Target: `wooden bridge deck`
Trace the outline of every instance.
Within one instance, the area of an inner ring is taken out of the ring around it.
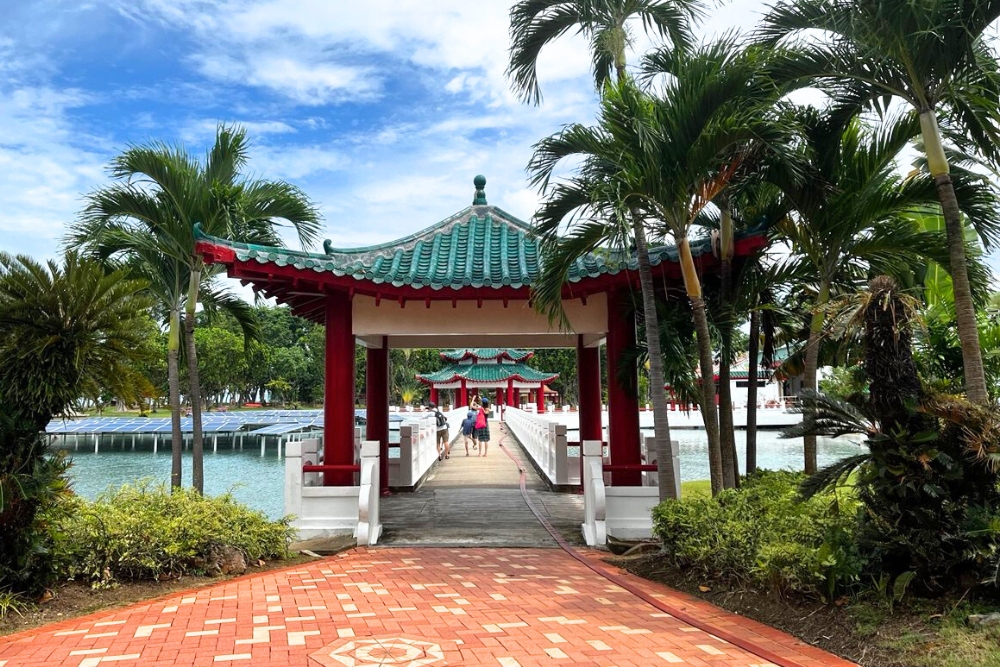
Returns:
[[[518,442],[495,422],[491,426],[491,441],[486,458],[471,448],[468,458],[460,437],[453,447],[451,458],[437,463],[416,492],[398,492],[383,500],[381,507],[383,531],[379,544],[389,546],[474,546],[555,547],[556,543],[531,512],[520,492],[518,467],[500,448],[501,441],[526,471],[526,486],[532,502],[553,526],[571,543],[581,544],[580,527],[583,517],[583,499],[580,495],[550,491],[545,483],[537,474]]]

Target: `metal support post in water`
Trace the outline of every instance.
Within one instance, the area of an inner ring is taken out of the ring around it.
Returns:
[[[96,432],[94,435],[94,454],[98,453],[99,449],[99,436]]]
[[[261,441],[261,451],[260,456],[263,457],[265,456],[266,438],[266,436],[261,435],[263,436],[259,436]]]
[[[136,436],[133,434],[131,438],[131,448],[133,451],[135,450]]]
[[[158,434],[154,433],[153,438],[153,452],[155,455],[158,451]]]
[[[213,436],[213,453],[217,453],[217,434]]]
[[[277,456],[279,460],[282,458],[282,439],[280,435],[277,440]]]

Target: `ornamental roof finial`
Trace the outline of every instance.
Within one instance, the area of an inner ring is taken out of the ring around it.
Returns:
[[[485,192],[486,178],[482,175],[477,175],[474,179],[474,185],[476,189],[474,197],[473,205],[487,205],[487,202]]]

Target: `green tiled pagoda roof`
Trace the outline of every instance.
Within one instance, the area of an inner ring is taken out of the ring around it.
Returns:
[[[325,254],[234,242],[203,234],[199,225],[195,225],[195,238],[201,244],[231,249],[239,261],[333,274],[339,277],[348,276],[360,281],[403,287],[458,290],[464,287],[530,287],[540,275],[539,241],[533,237],[531,226],[499,208],[491,205],[474,205],[422,231],[389,243],[350,249],[334,248],[328,240],[324,244]],[[574,262],[567,275],[571,283],[638,268],[635,259],[614,251],[587,255]],[[679,256],[674,246],[658,246],[649,250],[651,265],[656,266],[665,261],[676,262]],[[710,239],[691,239],[692,252],[695,258],[711,251]]]
[[[521,362],[530,358],[534,355],[533,351],[505,348],[459,348],[461,349],[447,350],[440,353],[441,357],[450,361],[459,361],[469,359],[477,360],[490,359],[498,359],[502,358],[517,362]]]
[[[492,363],[484,364],[475,363],[471,364],[453,364],[444,369],[432,373],[416,375],[417,379],[429,384],[446,383],[463,380],[479,383],[506,383],[510,378],[519,381],[544,383],[552,381],[558,377],[558,373],[548,373],[531,368],[521,363]]]

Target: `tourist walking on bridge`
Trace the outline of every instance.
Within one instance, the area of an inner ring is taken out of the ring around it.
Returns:
[[[433,411],[436,422],[437,432],[437,442],[438,460],[450,458],[450,440],[449,436],[450,432],[447,418],[440,410],[436,404],[432,402],[427,407]]]
[[[475,410],[477,414],[475,424],[474,440],[478,441],[480,445],[479,450],[479,456],[486,457],[488,452],[488,446],[490,435],[486,410],[484,405],[488,405],[488,399],[484,398],[481,404],[477,398],[471,407]]]

